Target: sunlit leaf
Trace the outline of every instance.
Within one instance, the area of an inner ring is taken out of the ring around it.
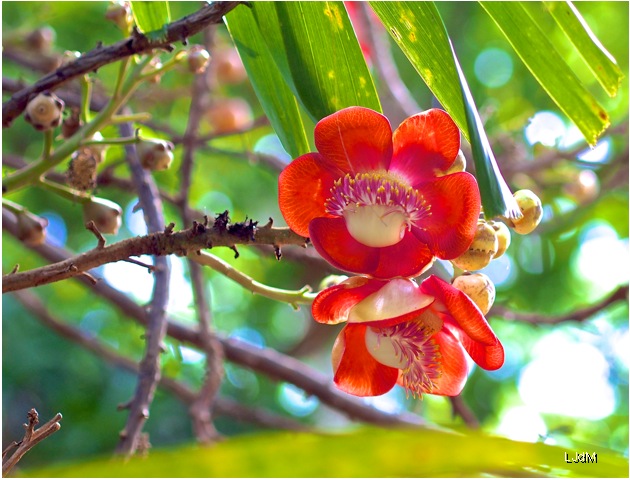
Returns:
[[[476,169],[476,174],[486,219],[501,215],[511,218],[521,215],[510,191],[499,170],[464,75],[456,62],[449,38],[437,8],[432,2],[386,2],[380,1],[369,3],[414,67],[438,100],[453,118],[470,142]]]
[[[468,139],[466,117],[458,77],[453,61],[447,35],[438,10],[432,2],[406,2],[372,1],[370,5],[433,94],[454,120]]]
[[[261,2],[252,4],[261,32],[265,32],[265,38],[280,70],[298,98],[313,120],[317,121],[345,107],[359,105],[381,112],[380,102],[369,71],[347,14],[342,2]],[[275,15],[268,11],[275,8]]]
[[[136,25],[141,32],[151,37],[155,35],[159,37],[164,35],[164,26],[171,21],[169,5],[169,1],[143,1],[137,0],[131,2],[131,8]]]
[[[545,1],[544,5],[567,36],[597,79],[609,96],[614,97],[617,93],[623,74],[613,57],[599,41],[577,9],[571,2]],[[531,8],[528,13],[533,17]]]
[[[550,41],[547,35],[527,12],[527,8],[520,2],[483,2],[482,6],[498,26],[521,59],[544,89],[559,107],[579,129],[589,144],[594,145],[599,137],[610,124],[609,115],[579,80]]]
[[[575,453],[563,448],[537,443],[523,443],[476,433],[459,434],[425,430],[369,429],[346,434],[282,433],[260,434],[229,439],[210,447],[195,446],[165,450],[152,450],[147,458],[133,458],[128,461],[105,459],[70,466],[27,471],[28,477],[101,477],[105,474],[109,477],[370,477],[462,477],[497,476],[511,477],[534,476],[567,477],[623,477],[627,475],[628,459],[604,449],[588,452],[594,461],[593,453],[597,453],[597,463],[567,463],[564,457],[575,458]]]
[[[238,8],[231,11],[226,17],[228,28],[238,50],[253,87],[270,122],[288,153],[294,158],[310,151],[308,140],[305,131],[298,103],[290,88],[286,84],[272,57],[250,9],[246,8]]]

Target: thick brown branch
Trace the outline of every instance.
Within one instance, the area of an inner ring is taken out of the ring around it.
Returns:
[[[264,372],[273,378],[291,383],[304,390],[307,394],[316,396],[325,404],[345,414],[355,420],[380,425],[400,425],[429,427],[422,418],[410,413],[397,415],[384,412],[367,405],[360,399],[346,394],[336,389],[328,377],[298,360],[270,349],[258,348],[236,339],[218,337],[224,350],[226,359],[256,371]],[[124,313],[142,325],[147,325],[147,313],[143,307],[137,304],[125,295],[103,282],[93,285],[85,278],[76,278],[98,295],[110,301]],[[169,318],[167,333],[170,337],[205,351],[203,342],[198,332]],[[70,256],[64,249],[47,245],[40,245],[32,249],[51,262],[63,262]]]
[[[196,223],[192,228],[173,233],[159,232],[124,240],[101,248],[97,248],[58,263],[19,273],[4,275],[2,281],[3,293],[51,283],[73,277],[104,264],[125,260],[130,257],[146,254],[161,256],[173,254],[184,255],[190,250],[194,251],[219,246],[231,247],[238,244],[249,245],[259,244],[274,245],[283,245],[290,244],[305,245],[308,240],[285,228],[274,228],[267,226],[257,227],[254,222],[229,224],[225,222],[216,222],[210,229]],[[17,223],[15,218],[3,209],[3,228],[17,232]]]
[[[99,47],[84,54],[78,59],[63,66],[42,78],[32,86],[23,89],[18,92],[9,100],[3,103],[3,128],[8,127],[15,118],[23,112],[30,97],[40,92],[53,89],[73,78],[94,71],[103,66],[123,58],[161,48],[169,48],[172,43],[184,41],[210,24],[221,22],[223,16],[237,6],[241,2],[213,2],[196,12],[166,26],[165,37],[152,40],[142,34],[136,33],[129,38],[106,47]]]

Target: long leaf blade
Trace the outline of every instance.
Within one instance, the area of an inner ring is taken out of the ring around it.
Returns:
[[[527,67],[550,97],[578,128],[590,145],[595,145],[598,138],[610,124],[608,113],[603,108],[583,85],[548,39],[546,35],[528,13],[522,2],[508,2],[480,1],[481,5],[494,21]]]
[[[286,151],[294,158],[310,151],[308,139],[304,127],[297,100],[285,82],[273,59],[261,32],[251,11],[247,8],[239,8],[231,11],[226,17],[228,28],[238,50],[253,87],[270,122]]]
[[[545,1],[544,5],[567,36],[598,81],[610,97],[616,96],[619,86],[624,75],[613,57],[600,42],[587,24],[577,9],[571,2]]]
[[[168,1],[146,1],[136,0],[131,2],[131,9],[136,24],[140,32],[151,36],[162,35],[164,26],[169,23],[171,19]]]
[[[462,132],[468,138],[466,115],[457,73],[453,62],[446,32],[443,27],[442,20],[437,9],[432,2],[409,2],[371,1],[370,5],[433,94],[451,116]]]
[[[432,2],[388,2],[378,1],[369,3],[417,71],[442,105],[447,110],[471,144],[477,179],[486,218],[501,216],[512,218],[520,217],[520,212],[495,160],[485,131],[463,73],[458,63],[440,14]]]
[[[348,16],[342,2],[279,2],[274,4],[281,30],[283,47],[287,60],[286,64],[298,97],[314,122],[343,108],[356,105],[367,107],[380,112],[382,111],[375,87]],[[258,15],[258,21],[261,22],[265,19]],[[270,31],[261,25],[261,31]]]

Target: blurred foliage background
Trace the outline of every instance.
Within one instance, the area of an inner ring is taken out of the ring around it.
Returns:
[[[450,34],[504,176],[512,190],[531,188],[544,202],[544,219],[537,231],[525,237],[514,234],[508,253],[483,270],[497,284],[497,302],[487,318],[506,348],[506,364],[495,373],[474,369],[461,396],[484,431],[516,440],[543,442],[581,451],[605,447],[628,456],[628,367],[630,360],[627,298],[596,308],[628,282],[628,2],[580,2],[575,5],[607,50],[614,56],[625,75],[616,98],[607,97],[560,30],[549,33],[556,48],[609,113],[612,125],[592,150],[544,92],[477,2],[438,2],[438,7]],[[112,366],[41,325],[10,295],[3,295],[2,361],[3,445],[22,437],[26,411],[34,406],[46,420],[59,410],[64,415],[62,430],[25,457],[19,465],[25,468],[79,460],[112,452],[127,416],[115,407],[131,398],[137,377]],[[212,136],[197,152],[189,205],[209,215],[228,210],[234,220],[274,218],[274,226],[285,226],[277,205],[277,177],[280,168],[290,160],[267,121],[251,85],[245,77],[227,79],[218,75],[207,88],[210,100],[199,134]],[[221,333],[290,354],[331,377],[330,350],[338,329],[313,324],[308,308],[297,309],[252,294],[221,275],[204,268],[205,283],[211,297],[213,326]],[[113,23],[105,21],[106,2],[2,2],[3,101],[11,96],[4,79],[33,83],[47,70],[41,59],[28,66],[29,55],[18,44],[31,30],[49,25],[56,35],[47,57],[69,50],[85,51],[123,38]],[[143,350],[142,329],[77,282],[67,280],[34,290],[53,314],[126,356],[139,361]],[[294,419],[308,427],[337,432],[353,428],[352,421],[292,386],[227,361],[220,396]],[[153,174],[161,190],[176,195],[182,138],[187,124],[193,75],[177,69],[137,92],[131,103],[135,111],[149,111],[154,118],[143,127],[141,133],[175,141],[175,161],[170,170]],[[306,257],[299,247],[286,247],[279,263],[270,249],[241,248],[238,260],[228,248],[212,251],[258,281],[277,287],[296,289],[307,283],[315,288],[332,270],[318,260],[311,247]],[[78,253],[94,248],[94,236],[84,228],[80,206],[44,191],[29,189],[12,194],[11,199],[49,220],[48,242]],[[186,405],[159,388],[145,429],[153,446],[168,447],[194,441]],[[391,393],[365,401],[386,412],[415,412],[438,425],[458,428],[466,425],[447,398],[426,396],[421,401],[407,396],[398,386]],[[94,273],[141,304],[150,299],[152,276],[142,267],[118,262],[98,268]],[[165,374],[199,387],[204,375],[204,359],[198,352],[169,339],[162,361]],[[173,255],[169,316],[193,326],[196,318],[186,263]],[[20,118],[2,135],[3,157],[38,158],[43,136]],[[132,212],[137,199],[133,192],[102,183],[97,195],[114,200],[124,208],[123,228],[108,243],[146,233],[141,213]],[[396,71],[422,110],[436,102],[404,55],[389,38]],[[3,232],[3,274],[19,263],[21,271],[46,263],[13,237]],[[217,416],[215,424],[221,434],[230,437],[264,428],[231,416]],[[222,135],[215,108],[230,99],[239,103],[227,109],[246,118]],[[110,147],[105,164],[113,176],[127,177],[123,148]],[[216,27],[214,61],[235,53],[226,27]],[[98,70],[94,92],[111,93],[117,68],[113,64]],[[171,15],[174,20],[199,9],[198,2],[171,2]],[[165,203],[165,218],[183,229],[177,208]],[[397,126],[396,110],[382,97],[383,109]],[[374,78],[380,93],[383,79]]]

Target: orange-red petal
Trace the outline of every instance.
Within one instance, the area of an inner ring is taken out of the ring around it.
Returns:
[[[372,396],[381,395],[391,390],[396,383],[398,375],[398,369],[381,364],[374,359],[367,349],[365,341],[366,325],[347,325],[340,333],[333,347],[333,357],[334,382],[339,389],[355,396]]]
[[[477,182],[473,176],[465,172],[460,172],[441,177],[421,185],[419,189],[424,198],[430,206],[430,213],[412,227],[413,234],[422,242],[427,244],[435,256],[442,259],[451,259],[456,258],[465,252],[473,241],[480,211],[481,203]]]
[[[388,119],[380,113],[364,107],[347,107],[324,118],[317,123],[314,133],[315,144],[319,153],[324,157],[327,167],[339,176],[377,170],[387,170],[392,157],[392,130]]]
[[[314,246],[323,258],[335,267],[349,272],[370,275],[376,278],[412,277],[418,275],[432,264],[433,255],[427,246],[414,237],[410,232],[406,232],[404,237],[398,244],[387,247],[369,247],[355,240],[348,231],[343,218],[316,218],[309,225],[309,235]]]
[[[454,161],[460,149],[460,133],[458,127],[447,113],[439,109],[431,109],[406,119],[393,133],[393,157],[389,169],[402,175],[414,186],[425,181],[435,178],[435,170],[447,170]]]
[[[333,286],[324,290],[317,295],[312,305],[312,313],[315,320],[320,323],[335,324],[347,321],[350,309],[362,300],[381,288],[386,282],[381,280],[369,279],[365,277],[353,277],[337,285]]]
[[[425,393],[438,395],[455,396],[461,392],[466,382],[468,371],[468,367],[464,350],[458,340],[448,330],[441,330],[435,334],[432,338],[439,346],[441,368],[441,376],[433,381],[434,387]]]
[[[478,365],[487,370],[495,370],[501,367],[504,361],[504,349],[483,315],[476,305],[462,292],[435,276],[430,276],[421,285],[421,290],[434,297],[446,307],[444,328],[448,329],[462,344],[470,356]]]
[[[330,216],[326,211],[325,204],[335,179],[332,175],[323,165],[322,157],[317,153],[310,153],[299,157],[291,162],[281,173],[279,177],[279,208],[289,227],[299,235],[308,236],[308,226],[312,218]]]

